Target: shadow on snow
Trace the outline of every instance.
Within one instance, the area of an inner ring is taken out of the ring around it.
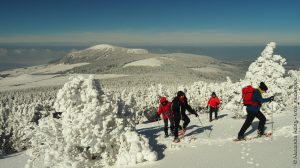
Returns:
[[[160,136],[160,132],[163,132],[163,127],[160,127],[156,126],[154,127],[139,129],[137,129],[137,132],[142,135],[146,136],[149,140],[149,145],[152,146],[153,150],[155,150],[157,152],[158,156],[158,160],[159,160],[163,159],[165,155],[163,153],[166,148],[166,145],[162,144],[158,144],[158,142],[156,138]]]
[[[164,158],[165,157],[164,152],[164,151],[167,147],[167,146],[163,144],[159,144],[157,138],[164,132],[164,128],[163,126],[159,127],[158,126],[154,126],[154,127],[138,129],[137,130],[138,133],[145,136],[149,139],[149,145],[152,146],[153,150],[154,150],[157,152],[158,156],[158,160],[160,160]],[[187,130],[196,129],[192,131],[187,133],[186,136],[190,136],[199,134],[204,133],[204,131],[208,130],[212,131],[212,125],[203,127],[202,126],[194,125],[190,125],[192,126],[188,126]],[[172,143],[171,140],[170,143]]]

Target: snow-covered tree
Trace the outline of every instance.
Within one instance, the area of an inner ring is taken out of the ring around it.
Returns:
[[[256,88],[257,88],[260,82],[265,82],[269,89],[267,93],[263,96],[267,97],[275,95],[275,101],[269,104],[265,104],[262,106],[262,110],[269,113],[284,110],[287,106],[289,101],[287,101],[288,97],[287,92],[291,85],[289,81],[286,77],[286,71],[284,67],[286,63],[286,59],[281,57],[280,55],[273,55],[276,45],[273,41],[272,43],[267,44],[266,48],[262,52],[260,57],[250,65],[244,79],[239,82],[238,87],[231,88],[239,91],[233,98],[226,106],[226,109],[236,111],[237,116],[243,116],[245,113],[245,111],[238,107],[240,103],[237,100],[241,99],[241,89],[247,85],[251,85]]]
[[[126,118],[119,112],[127,108],[120,107],[113,95],[105,94],[101,88],[99,82],[92,77],[85,79],[82,77],[74,77],[70,82],[66,83],[62,89],[58,91],[54,107],[57,111],[62,112],[62,119],[55,119],[51,117],[42,118],[35,131],[35,135],[31,142],[35,144],[29,152],[31,158],[28,162],[27,167],[40,167],[37,163],[44,163],[43,167],[101,167],[107,165],[112,165],[116,163],[121,165],[134,164],[147,160],[152,161],[157,159],[156,152],[152,152],[147,139],[133,131],[132,125],[128,124]]]

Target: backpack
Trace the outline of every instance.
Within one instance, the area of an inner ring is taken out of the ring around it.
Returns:
[[[242,89],[242,97],[244,106],[258,106],[258,103],[257,102],[253,102],[252,100],[253,94],[255,90],[255,89],[250,85],[247,86]]]

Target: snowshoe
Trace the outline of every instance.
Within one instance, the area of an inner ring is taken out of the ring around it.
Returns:
[[[178,138],[176,138],[172,141],[175,143],[179,143],[180,141],[180,139]]]
[[[186,129],[183,129],[179,131],[178,134],[180,136],[184,136],[186,131]]]
[[[245,141],[247,139],[243,136],[239,136],[239,137],[233,140],[234,141],[238,142],[239,141]]]
[[[251,138],[249,139],[254,139],[264,137],[271,137],[272,136],[272,132],[269,132],[265,133],[258,133],[258,135]]]

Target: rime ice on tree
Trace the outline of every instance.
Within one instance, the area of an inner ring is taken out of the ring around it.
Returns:
[[[75,77],[70,82],[66,83],[62,89],[57,93],[57,97],[54,105],[56,110],[62,113],[62,119],[54,119],[50,117],[43,118],[36,130],[36,136],[32,140],[34,145],[30,152],[31,158],[28,162],[27,167],[35,167],[37,162],[40,161],[44,163],[46,167],[100,167],[104,165],[112,165],[115,163],[125,165],[130,164],[134,164],[148,160],[153,162],[157,158],[156,153],[150,150],[147,138],[140,135],[133,131],[131,126],[120,112],[124,109],[112,95],[106,94],[102,91],[99,83],[91,77],[87,80],[82,77]]]

